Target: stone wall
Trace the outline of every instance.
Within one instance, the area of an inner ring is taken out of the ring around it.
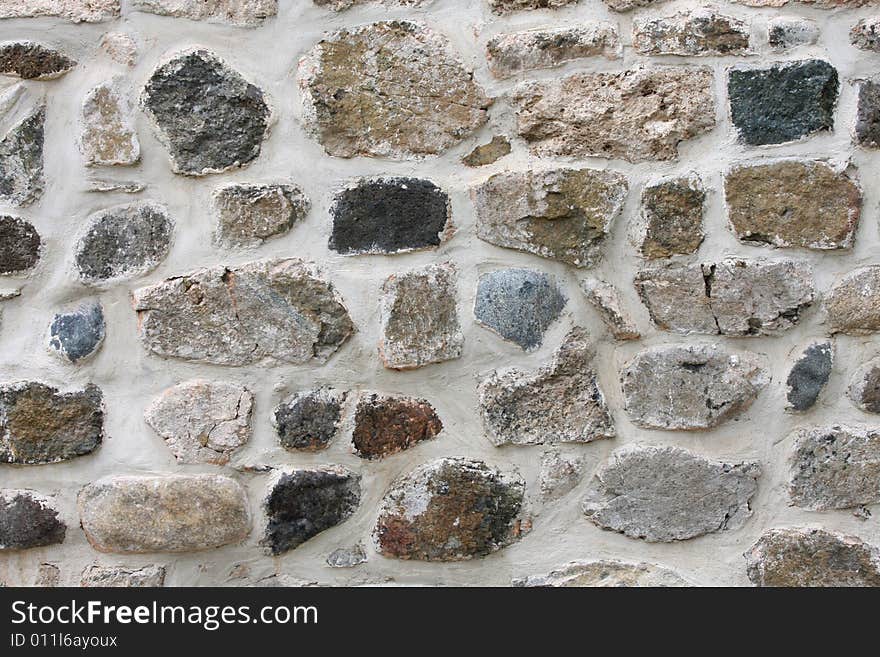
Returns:
[[[142,585],[879,584],[880,530],[870,508],[880,500],[880,276],[876,148],[880,147],[879,8],[870,0],[744,0],[740,3],[644,0],[0,0],[0,462],[0,580],[10,585]]]

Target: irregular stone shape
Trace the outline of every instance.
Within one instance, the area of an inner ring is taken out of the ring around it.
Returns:
[[[59,587],[61,579],[61,572],[57,565],[48,563],[44,563],[39,566],[34,583],[35,587],[48,588]]]
[[[134,292],[134,307],[139,316],[140,337],[146,349],[159,355],[193,361],[235,366],[277,361],[300,364],[312,361],[325,362],[356,330],[339,296],[332,285],[321,277],[315,266],[297,259],[255,261],[234,268],[217,267],[202,269]]]
[[[730,70],[728,78],[728,90],[731,118],[743,142],[750,145],[778,144],[799,139],[819,131],[829,131],[833,128],[834,112],[839,86],[837,70],[830,64],[820,60],[806,60],[797,62],[780,63],[764,69]]]
[[[360,502],[360,476],[338,467],[325,470],[296,470],[290,473],[284,473],[272,489],[266,501],[266,512],[269,520],[264,543],[270,548],[272,554],[277,556],[293,549],[320,533],[347,520],[356,510]]]
[[[496,446],[511,444],[522,445],[551,444],[563,442],[586,442],[615,436],[614,423],[606,405],[592,362],[595,355],[595,349],[586,331],[578,327],[570,331],[557,351],[551,364],[531,373],[513,368],[493,372],[483,379],[478,388],[482,421],[487,437]]]
[[[334,222],[328,248],[343,254],[393,254],[438,247],[451,233],[449,196],[431,181],[412,178],[382,178],[378,179],[363,179],[338,194],[330,210]]]
[[[802,412],[812,408],[831,375],[834,356],[834,347],[832,341],[823,341],[811,344],[801,354],[791,369],[786,382],[787,391],[786,396],[787,401],[786,410],[793,412]]]
[[[86,567],[81,576],[80,587],[123,587],[127,588],[158,587],[164,586],[166,571],[165,566],[155,565],[150,565],[139,568],[130,568],[119,566],[102,566],[94,564]]]
[[[854,131],[855,142],[861,146],[873,148],[880,148],[880,83],[871,81],[862,81],[858,83],[857,108],[857,116]]]
[[[622,370],[621,379],[625,408],[634,424],[640,427],[670,430],[700,430],[714,427],[746,410],[771,379],[766,366],[766,359],[750,352],[729,352],[715,345],[693,345],[689,346],[668,345],[644,349]]]
[[[196,176],[221,172],[249,164],[260,155],[262,142],[268,133],[271,111],[260,89],[246,80],[213,53],[206,50],[194,50],[178,54],[155,70],[144,88],[141,103],[157,128],[158,136],[170,153],[173,172]]]
[[[480,461],[451,458],[442,458],[422,465],[396,481],[383,498],[373,535],[379,552],[386,556],[409,560],[436,561],[455,561],[484,556],[508,546],[521,536],[523,522],[519,517],[522,508],[525,486],[523,479],[515,472],[507,473],[491,467]]]
[[[383,284],[379,309],[381,330],[379,346],[379,354],[385,367],[392,369],[410,369],[460,358],[464,341],[458,314],[457,269],[454,264],[448,262],[390,276]]]
[[[27,490],[0,489],[0,552],[20,550],[63,543],[67,526],[58,516],[58,512],[52,507],[49,499],[33,491]]]
[[[799,507],[814,510],[847,509],[880,502],[880,432],[870,429],[836,425],[824,428],[802,429],[796,432],[795,447],[790,461],[789,478],[789,494],[792,504]]]
[[[86,166],[126,166],[136,164],[140,158],[140,149],[133,118],[133,109],[127,95],[127,90],[121,78],[114,78],[91,89],[86,96],[82,108],[83,129],[80,141],[80,147],[85,159]]]
[[[491,102],[451,49],[448,40],[423,24],[406,21],[389,21],[343,29],[325,37],[300,61],[299,80],[304,102],[304,116],[307,128],[330,155],[348,158],[358,156],[410,159],[440,154],[486,123]]]
[[[602,56],[609,60],[621,58],[621,49],[616,26],[606,22],[593,22],[576,26],[548,29],[535,29],[495,36],[488,41],[486,47],[490,72],[495,78],[504,79],[525,71],[553,67],[570,61],[593,56]]]
[[[641,195],[641,209],[644,226],[644,233],[639,248],[642,256],[649,259],[669,258],[675,255],[687,255],[695,253],[704,239],[703,220],[706,194],[698,177],[693,175],[665,180],[646,187]]]
[[[89,216],[89,229],[76,245],[75,261],[81,280],[92,284],[115,280],[131,279],[152,271],[162,262],[169,252],[174,225],[164,206],[151,202],[141,202],[116,206]]]
[[[852,335],[865,335],[880,330],[880,265],[872,265],[856,269],[847,274],[833,286],[825,296],[824,302],[827,317],[831,325],[831,332]]]
[[[76,363],[85,360],[96,353],[103,343],[105,336],[105,319],[103,309],[99,301],[93,300],[82,304],[76,309],[70,312],[60,313],[55,315],[49,329],[49,347],[52,353],[71,363]]]
[[[880,52],[880,17],[868,17],[860,20],[851,30],[849,36],[851,45],[861,50],[868,51]]]
[[[117,18],[120,14],[120,0],[0,0],[0,19],[13,18],[27,18],[44,16],[57,17],[76,23],[84,22],[93,23],[103,22]]]
[[[140,193],[146,189],[146,184],[133,181],[119,181],[103,179],[91,179],[85,191],[97,193],[116,192],[130,194]]]
[[[862,410],[871,413],[880,413],[880,358],[875,358],[863,365],[853,374],[846,394],[852,402]]]
[[[138,44],[134,37],[129,34],[122,32],[109,32],[102,36],[99,46],[111,59],[117,63],[132,67],[137,63],[138,50]]]
[[[196,463],[226,464],[233,453],[247,443],[251,436],[251,417],[254,401],[253,394],[242,386],[233,383],[192,380],[165,390],[146,410],[144,416],[146,422],[164,441],[179,463],[189,464]]]
[[[676,159],[678,143],[706,133],[715,126],[712,71],[708,68],[651,66],[620,72],[582,73],[559,79],[524,83],[514,90],[511,100],[516,111],[518,132],[528,143],[533,154],[541,156],[596,156],[633,162]]]
[[[663,17],[637,18],[633,20],[633,46],[637,52],[646,55],[671,55],[694,56],[721,55],[744,55],[750,52],[750,30],[746,22],[737,18],[720,14],[712,8],[704,7]]]
[[[820,529],[798,528],[794,529],[771,529],[765,532],[745,555],[748,565],[748,577],[756,586],[785,587],[880,587],[880,551],[856,537]]]
[[[580,267],[593,267],[598,261],[612,223],[623,207],[628,187],[625,176],[614,172],[590,169],[552,169],[541,171],[511,172],[498,173],[471,190],[477,214],[477,237],[491,244],[519,250]]]
[[[515,11],[547,9],[556,9],[570,5],[576,4],[579,0],[489,0],[489,4],[493,12],[497,14],[503,14]]]
[[[216,190],[213,198],[218,217],[218,223],[214,237],[218,245],[232,247],[253,247],[258,246],[271,238],[285,234],[308,213],[311,203],[302,190],[291,184],[230,184]]]
[[[693,585],[674,571],[649,563],[629,563],[612,560],[601,560],[589,562],[575,562],[542,576],[531,576],[513,580],[513,586],[529,587],[688,587]]]
[[[371,4],[379,4],[390,7],[399,6],[416,6],[428,4],[434,0],[313,0],[314,4],[321,7],[325,7],[334,11],[342,11],[358,5]]]
[[[0,386],[0,462],[20,464],[44,464],[64,461],[93,452],[104,440],[104,417],[102,392],[97,386],[89,384],[81,392],[59,393],[58,389],[36,382],[21,382]]]
[[[420,442],[434,438],[442,431],[443,425],[432,405],[424,399],[370,394],[361,397],[358,401],[354,420],[355,424],[352,436],[352,444],[356,454],[365,459],[379,459],[408,449]]]
[[[550,450],[542,453],[539,480],[539,484],[542,500],[546,502],[561,498],[575,488],[580,481],[584,468],[584,462],[582,458],[566,456],[557,451]]]
[[[580,287],[587,299],[596,310],[604,324],[615,339],[622,341],[639,339],[641,336],[633,321],[625,311],[617,289],[607,282],[596,280],[585,280],[580,282]]]
[[[338,548],[329,555],[326,560],[327,565],[334,568],[350,568],[366,562],[367,556],[363,546],[359,544],[350,548]]]
[[[567,302],[566,297],[556,282],[549,275],[535,270],[511,268],[494,271],[481,275],[479,279],[474,310],[475,318],[479,324],[494,331],[501,337],[518,345],[525,351],[534,350],[542,344],[545,331],[560,315]]]
[[[297,393],[289,397],[276,407],[273,418],[276,431],[282,446],[289,450],[317,451],[327,447],[339,428],[342,411],[342,405],[347,395],[328,388],[320,388],[315,390]]]
[[[5,215],[1,215],[0,220],[0,275],[23,273],[34,268],[40,259],[42,242],[41,237],[32,224],[21,218]]]
[[[745,243],[767,245],[775,247],[796,247],[820,250],[851,248],[860,217],[862,197],[859,185],[843,172],[839,172],[826,163],[815,161],[782,161],[777,163],[735,166],[725,175],[725,196],[729,222],[738,239]]]
[[[46,113],[45,106],[39,106],[9,130],[0,140],[0,201],[19,206],[25,206],[31,204],[42,196],[44,186],[43,165],[44,127]]]
[[[77,62],[59,51],[32,41],[14,41],[0,43],[0,74],[25,79],[47,80],[61,77],[76,66]]]
[[[767,39],[770,46],[773,50],[784,51],[800,46],[816,44],[820,33],[819,28],[815,21],[793,17],[772,17],[767,22]]]
[[[212,23],[222,23],[245,27],[253,27],[261,25],[268,18],[277,15],[278,0],[134,0],[132,7],[137,11],[160,15]]]
[[[741,527],[752,514],[750,502],[757,489],[757,479],[762,471],[755,462],[729,463],[714,461],[677,447],[641,445],[637,444],[618,448],[599,469],[583,504],[584,513],[590,521],[602,528],[650,542],[672,542]]]
[[[636,8],[653,6],[664,1],[665,0],[603,0],[604,4],[608,6],[613,11],[621,13],[628,12]]]
[[[479,167],[488,165],[493,163],[507,155],[511,152],[511,145],[509,140],[506,136],[500,135],[496,135],[487,143],[476,147],[466,156],[461,159],[462,163],[469,167]]]
[[[124,553],[184,552],[208,549],[242,541],[249,533],[251,524],[246,493],[243,487],[232,479],[219,475],[190,474],[149,477],[145,476],[126,476],[108,477],[87,485],[80,491],[77,501],[82,527],[90,544],[98,551]]]

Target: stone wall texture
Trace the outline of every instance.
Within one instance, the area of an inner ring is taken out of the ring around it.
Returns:
[[[0,0],[0,584],[12,586],[303,586],[348,585],[633,586],[880,586],[880,150],[880,0],[698,2],[685,0]]]

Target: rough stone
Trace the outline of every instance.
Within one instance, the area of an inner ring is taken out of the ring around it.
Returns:
[[[526,11],[544,9],[556,9],[570,5],[576,4],[579,0],[489,0],[489,4],[493,12],[497,14],[504,14],[516,11]]]
[[[519,538],[523,530],[523,520],[519,517],[522,508],[525,486],[523,479],[516,473],[506,473],[478,461],[452,458],[443,458],[426,463],[395,481],[383,499],[374,533],[377,548],[382,555],[408,560],[437,561],[455,561],[484,556],[510,545]]]
[[[625,176],[614,172],[591,169],[552,169],[543,171],[505,172],[494,175],[471,191],[477,214],[477,236],[488,243],[507,248],[512,248],[580,267],[592,267],[598,262],[612,223],[622,209],[628,188]]]
[[[328,248],[343,254],[394,254],[437,247],[451,235],[449,196],[431,181],[412,178],[380,178],[361,180],[337,195],[330,211],[334,222]]]
[[[262,142],[267,135],[271,113],[262,91],[228,66],[212,52],[201,49],[179,53],[156,69],[145,86],[141,100],[143,107],[155,124],[160,139],[170,153],[172,168],[177,174],[196,176],[221,172],[249,164],[260,155]]]
[[[880,330],[880,265],[871,265],[853,270],[836,283],[825,296],[824,303],[827,317],[830,322],[832,333],[842,333],[850,335],[866,335]]]
[[[273,555],[279,555],[294,549],[316,535],[347,520],[356,510],[360,502],[360,476],[338,467],[324,470],[296,470],[290,473],[284,473],[273,487],[266,501],[266,510],[269,521],[264,542],[270,549]]]
[[[814,406],[820,394],[830,377],[834,358],[834,344],[830,341],[823,341],[811,344],[804,350],[795,362],[791,369],[786,382],[786,410],[792,412],[802,412],[808,410]]]
[[[67,527],[59,517],[50,500],[42,495],[29,490],[0,489],[0,552],[15,551],[63,543]]]
[[[19,206],[27,206],[42,197],[44,185],[43,162],[44,129],[46,109],[41,105],[36,108],[7,132],[0,140],[0,201]]]
[[[860,217],[861,203],[861,191],[857,183],[844,173],[823,162],[813,161],[782,161],[777,163],[735,166],[725,175],[725,195],[729,222],[736,236],[745,243],[783,247],[796,247],[820,250],[851,248]]]
[[[678,143],[706,133],[715,126],[712,71],[704,67],[679,67],[653,66],[637,68],[621,72],[582,73],[559,79],[524,83],[514,90],[512,100],[517,116],[518,132],[528,143],[533,154],[541,156],[596,156],[633,162],[676,159]]]
[[[461,160],[464,165],[470,167],[477,167],[486,166],[495,162],[511,152],[511,145],[508,137],[501,135],[495,135],[488,143],[477,146],[466,156]]]
[[[730,463],[715,461],[676,447],[640,445],[636,444],[617,449],[599,470],[584,501],[583,510],[588,519],[600,527],[650,542],[674,542],[721,531],[738,529],[752,514],[750,502],[757,489],[757,479],[761,473],[760,467],[754,462]]]
[[[849,36],[851,44],[858,49],[866,51],[880,52],[880,17],[868,17],[860,20],[851,30]]]
[[[608,6],[613,11],[621,13],[628,12],[634,9],[644,7],[650,7],[665,1],[666,0],[603,0],[604,4]]]
[[[98,300],[91,300],[82,304],[73,311],[55,314],[49,329],[49,347],[51,352],[60,358],[71,363],[78,363],[87,359],[99,350],[104,340],[106,328],[103,308]]]
[[[731,16],[726,16],[709,7],[704,7],[663,17],[637,18],[633,20],[633,46],[637,52],[646,55],[671,55],[694,56],[723,55],[744,55],[750,53],[750,32],[748,24],[744,21]]]
[[[389,21],[343,29],[324,38],[300,62],[299,81],[303,96],[305,124],[330,155],[346,158],[360,156],[406,159],[419,158],[443,152],[486,123],[491,102],[450,48],[448,40],[423,24],[406,21]]]
[[[83,130],[80,141],[80,147],[85,159],[86,166],[128,166],[137,163],[140,158],[140,147],[135,128],[133,117],[133,109],[128,97],[128,92],[121,78],[118,77],[93,87],[85,97],[82,109]]]
[[[355,328],[338,294],[330,283],[323,279],[315,266],[297,259],[258,261],[231,268],[217,267],[203,269],[137,290],[134,294],[134,307],[139,316],[140,337],[146,349],[161,356],[225,365],[241,365],[280,361],[299,364],[311,361],[324,362],[355,332]]]
[[[644,227],[644,233],[639,246],[641,256],[650,259],[661,259],[679,255],[687,255],[695,253],[704,239],[703,222],[706,195],[699,178],[695,175],[664,180],[646,187],[641,195],[641,210]]]
[[[254,401],[253,394],[241,385],[231,383],[194,380],[174,386],[166,390],[149,405],[144,414],[145,421],[164,441],[179,463],[188,464],[197,463],[226,464],[233,453],[245,445],[251,438],[251,417]]]
[[[49,563],[44,563],[39,565],[37,573],[34,582],[34,587],[47,588],[52,588],[60,586],[61,578],[61,570],[57,565]]]
[[[649,563],[629,563],[612,560],[600,560],[588,562],[575,562],[544,575],[527,577],[513,580],[513,586],[530,587],[688,587],[693,585],[674,571]]]
[[[96,178],[88,181],[88,185],[84,190],[92,193],[98,193],[117,192],[127,194],[135,194],[143,191],[148,187],[143,183],[132,181],[120,181]]]
[[[122,32],[109,32],[102,36],[99,46],[114,62],[127,66],[132,67],[136,64],[139,50],[138,43],[132,35]]]
[[[132,7],[137,11],[160,15],[212,23],[222,23],[245,27],[255,27],[261,25],[268,17],[274,17],[277,13],[278,0],[134,0]]]
[[[61,393],[55,388],[36,382],[19,382],[0,386],[0,462],[23,464],[43,464],[60,462],[90,453],[99,447],[105,437],[103,428],[104,416],[102,391],[91,383],[79,392]]]
[[[783,16],[770,18],[767,23],[767,39],[771,48],[778,51],[784,51],[801,46],[811,45],[817,42],[820,32],[819,27],[814,21],[800,18]]]
[[[47,80],[54,79],[62,76],[76,66],[77,62],[61,52],[54,49],[32,41],[14,41],[0,43],[0,74],[26,79]]]
[[[542,501],[547,502],[561,498],[574,489],[579,483],[584,471],[584,460],[579,457],[565,455],[555,450],[549,450],[542,453],[539,480],[539,485]]]
[[[392,369],[410,369],[459,358],[462,352],[464,340],[458,314],[457,269],[454,264],[447,262],[392,276],[384,281],[379,309],[381,332],[379,346],[379,354],[385,367]]]
[[[0,0],[0,19],[15,18],[26,18],[46,16],[61,18],[76,23],[84,22],[91,23],[103,22],[117,18],[120,14],[120,0]]]
[[[499,35],[490,39],[486,45],[489,67],[493,76],[500,79],[511,77],[521,72],[557,66],[567,62],[588,57],[601,56],[611,60],[621,58],[621,48],[616,26],[606,22],[593,22],[576,26],[550,29],[543,28]]]
[[[872,81],[862,81],[858,83],[857,102],[857,115],[854,130],[855,142],[861,146],[873,148],[880,148],[880,83]]]
[[[621,379],[625,408],[634,424],[640,427],[670,430],[700,430],[714,427],[746,410],[770,380],[765,358],[750,352],[729,352],[716,345],[664,345],[643,350],[622,370]]]
[[[42,242],[41,237],[33,226],[25,220],[17,217],[2,215],[0,219],[0,275],[23,273],[34,268],[40,259]]]
[[[529,372],[511,368],[493,372],[484,378],[479,386],[480,411],[484,429],[488,438],[495,446],[552,444],[564,442],[586,442],[615,436],[614,423],[605,402],[592,362],[595,355],[595,349],[587,332],[580,328],[575,328],[568,334],[555,354],[552,363],[533,372]]]
[[[847,395],[852,402],[863,411],[871,413],[880,413],[880,358],[875,358],[860,366],[852,376],[847,391]]]
[[[783,587],[880,587],[880,551],[856,537],[820,529],[804,528],[781,528],[767,530],[745,555],[747,561],[749,578],[756,586]]]
[[[776,144],[797,140],[819,131],[830,131],[833,127],[835,106],[839,88],[838,74],[835,68],[825,61],[817,60],[779,63],[768,68],[745,70],[730,70],[728,81],[728,92],[732,122],[738,130],[741,140],[748,145]]]
[[[277,406],[273,414],[274,423],[281,445],[288,450],[318,451],[327,447],[339,428],[342,412],[342,406],[348,394],[327,388],[321,388],[291,395]]]
[[[338,548],[329,555],[326,560],[327,565],[334,568],[350,568],[361,564],[367,562],[367,556],[363,545],[359,544],[349,548]]]
[[[407,397],[374,394],[362,395],[358,401],[354,421],[355,425],[352,436],[352,445],[356,455],[366,459],[379,459],[408,449],[423,441],[435,438],[443,430],[443,425],[432,405],[426,400]]]
[[[102,566],[94,564],[89,566],[82,572],[80,586],[85,587],[123,587],[127,588],[160,587],[164,586],[166,574],[165,566],[155,565],[149,565],[138,568],[132,568],[120,566]]]
[[[213,198],[218,217],[218,222],[214,237],[218,245],[230,247],[255,247],[274,237],[285,234],[298,222],[304,219],[311,206],[309,200],[299,187],[288,184],[231,184],[216,189]]]
[[[138,277],[155,269],[167,255],[170,248],[174,224],[164,207],[150,201],[116,206],[93,214],[88,219],[89,225],[85,234],[77,243],[75,257],[76,265],[82,282],[94,284],[114,280],[124,280]]]
[[[124,553],[181,552],[204,550],[242,541],[249,534],[251,523],[245,489],[234,480],[220,475],[190,474],[161,476],[126,476],[108,477],[88,485],[80,491],[77,501],[82,527],[90,544],[98,551]]]
[[[541,345],[545,331],[561,314],[568,300],[557,283],[549,275],[535,270],[516,268],[498,270],[481,275],[478,282],[474,311],[477,322],[495,332],[501,337],[516,344],[526,351],[537,349]]]
[[[640,333],[631,318],[625,310],[617,289],[607,282],[596,280],[585,280],[580,282],[580,287],[587,299],[596,310],[601,320],[615,339],[620,341],[635,340],[641,338]]]

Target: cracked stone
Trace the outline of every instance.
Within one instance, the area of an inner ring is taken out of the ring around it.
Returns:
[[[880,413],[880,358],[875,358],[860,366],[857,371],[853,374],[846,394],[853,403],[863,411],[871,413]]]
[[[76,61],[59,51],[32,41],[13,41],[0,43],[0,74],[25,79],[48,80],[61,77],[77,65]]]
[[[578,457],[568,456],[554,450],[549,450],[542,453],[541,458],[539,481],[539,485],[542,501],[547,502],[562,498],[576,487],[580,481],[584,471],[584,460]]]
[[[861,19],[850,31],[849,36],[851,45],[861,50],[866,51],[880,52],[880,17],[870,17]]]
[[[854,131],[855,142],[861,146],[872,148],[880,148],[880,83],[871,81],[860,81],[857,86],[857,116]]]
[[[843,333],[849,335],[865,335],[880,330],[880,265],[871,265],[853,270],[836,283],[825,296],[824,300],[827,317],[830,322],[832,333]]]
[[[81,576],[80,587],[122,587],[127,588],[160,587],[164,586],[166,574],[165,566],[155,565],[149,565],[138,568],[131,568],[120,566],[102,566],[94,564],[85,568]]]
[[[96,86],[89,91],[85,98],[82,108],[83,129],[80,141],[80,147],[85,159],[86,166],[129,166],[137,163],[140,158],[140,147],[134,123],[133,110],[128,97],[128,91],[122,79],[118,77]]]
[[[76,23],[99,23],[117,18],[120,14],[120,0],[0,0],[0,19],[41,17],[43,16],[56,17]]]
[[[342,414],[342,406],[348,394],[325,388],[295,393],[276,406],[273,418],[276,431],[282,446],[289,450],[317,451],[326,448],[338,431]]]
[[[34,268],[40,259],[42,242],[41,237],[32,224],[25,220],[17,217],[2,215],[0,219],[0,275],[17,274],[25,272]]]
[[[274,237],[288,233],[297,222],[303,221],[311,206],[309,199],[298,186],[286,184],[230,184],[217,189],[213,198],[218,217],[218,222],[214,237],[218,245],[232,247],[255,247]]]
[[[15,551],[63,543],[67,527],[52,504],[50,499],[33,491],[28,490],[0,489],[0,552]]]
[[[433,439],[443,430],[443,424],[432,405],[424,399],[373,394],[361,396],[356,407],[352,444],[356,454],[365,459],[380,459],[408,449],[423,441]]]
[[[726,55],[744,55],[750,52],[750,29],[746,22],[737,18],[720,14],[712,8],[704,7],[663,17],[635,18],[633,22],[633,48],[642,55],[670,55],[693,56]]]
[[[29,205],[41,197],[44,189],[43,161],[44,129],[46,114],[45,106],[39,106],[10,129],[0,140],[0,201],[19,206]]]
[[[470,167],[477,167],[486,166],[495,162],[511,152],[511,145],[507,136],[499,135],[495,135],[488,143],[477,146],[466,156],[461,160],[464,165]]]
[[[791,369],[786,382],[786,410],[790,412],[803,412],[813,407],[831,374],[834,357],[834,344],[830,341],[824,341],[811,344],[803,351]]]
[[[274,17],[277,13],[278,0],[134,0],[132,8],[137,11],[159,15],[213,23],[221,23],[244,27],[255,27],[261,25],[267,18]]]
[[[818,40],[820,32],[818,25],[814,21],[792,17],[775,17],[768,20],[767,25],[767,39],[771,48],[778,51],[785,51],[796,47],[815,44]]]
[[[665,180],[644,188],[641,198],[642,232],[639,248],[642,256],[649,259],[658,259],[669,258],[676,255],[687,255],[695,253],[704,239],[703,222],[706,194],[698,177],[693,175]]]
[[[512,586],[529,587],[688,587],[693,585],[671,569],[648,563],[630,563],[613,560],[599,560],[587,562],[575,562],[544,575],[530,576],[513,580]]]
[[[103,308],[98,300],[93,300],[84,303],[71,312],[60,313],[55,315],[49,328],[49,343],[50,351],[58,357],[71,363],[78,363],[87,359],[98,351],[103,343],[106,329]]]
[[[556,9],[570,5],[576,4],[579,0],[489,0],[489,4],[493,12],[497,14],[504,14],[517,11],[526,11],[544,9]]]
[[[632,319],[624,309],[623,303],[617,289],[607,282],[596,280],[585,280],[580,283],[581,289],[589,302],[596,310],[601,320],[615,339],[621,341],[636,340],[641,337],[639,332]]]

